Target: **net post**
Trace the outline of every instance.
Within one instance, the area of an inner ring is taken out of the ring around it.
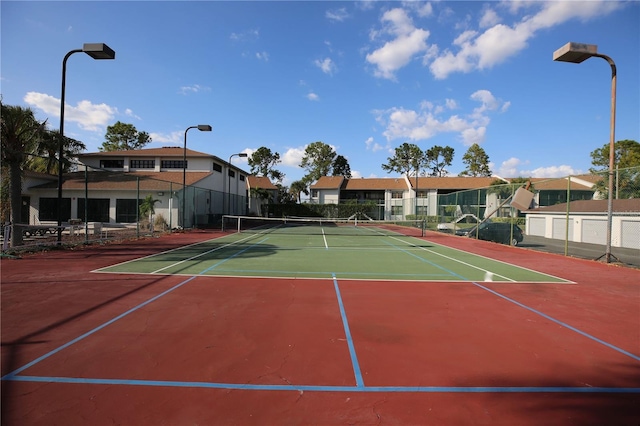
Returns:
[[[241,231],[241,219],[238,215],[237,220],[238,221],[237,228],[237,232],[240,233]]]
[[[425,236],[426,224],[426,219],[423,218],[421,222],[421,236],[423,237]]]

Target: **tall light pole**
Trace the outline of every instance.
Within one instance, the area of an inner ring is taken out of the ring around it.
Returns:
[[[607,61],[611,68],[611,105],[610,128],[609,153],[609,170],[608,193],[607,224],[606,241],[605,262],[610,264],[611,260],[612,213],[613,209],[614,175],[615,157],[615,126],[616,104],[616,88],[617,72],[615,63],[609,56],[597,53],[597,45],[570,42],[553,52],[553,60],[558,61],[576,63],[580,63],[591,57],[598,57]]]
[[[115,51],[110,48],[104,43],[84,43],[82,49],[77,49],[69,51],[65,56],[62,63],[62,75],[61,94],[60,115],[58,165],[58,196],[57,227],[58,225],[57,240],[59,244],[62,239],[62,216],[63,212],[62,205],[63,168],[64,144],[64,119],[65,103],[66,69],[66,63],[68,59],[72,54],[82,52],[86,53],[94,59],[115,59]],[[88,203],[87,199],[84,204]],[[85,221],[88,219],[85,216]]]
[[[229,158],[229,170],[227,171],[228,179],[228,191],[227,196],[228,214],[231,214],[231,176],[229,175],[230,171],[231,161],[232,157],[237,156],[243,158],[245,158],[249,155],[246,153],[239,153],[235,154],[232,154]]]
[[[183,231],[186,227],[186,223],[185,221],[186,215],[186,198],[187,194],[186,183],[186,174],[187,162],[186,158],[187,136],[187,132],[191,129],[197,128],[200,131],[212,131],[212,126],[206,124],[202,125],[191,126],[186,129],[184,135],[183,163],[183,192],[182,215],[182,225]]]

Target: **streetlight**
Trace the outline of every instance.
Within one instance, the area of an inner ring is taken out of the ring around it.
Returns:
[[[229,158],[229,169],[227,173],[228,177],[228,192],[227,197],[228,201],[227,202],[229,214],[231,214],[231,176],[229,175],[230,171],[231,161],[232,157],[237,156],[243,158],[245,158],[249,155],[246,153],[239,153],[235,154],[232,154]]]
[[[183,192],[182,225],[183,231],[186,227],[185,219],[186,207],[186,198],[187,194],[186,185],[186,169],[187,165],[186,156],[187,136],[187,132],[191,129],[196,128],[200,131],[212,131],[212,127],[206,124],[205,125],[189,126],[185,131],[184,138],[183,161]]]
[[[66,70],[66,63],[68,59],[72,54],[82,52],[86,53],[94,59],[115,59],[115,51],[103,43],[84,43],[82,49],[77,49],[69,51],[65,56],[62,63],[61,105],[60,108],[60,124],[59,131],[60,133],[58,158],[59,162],[58,179],[58,206],[57,223],[58,227],[57,238],[59,244],[62,239],[62,197],[63,175],[64,135],[65,92]],[[87,199],[84,203],[88,203]],[[89,218],[85,217],[85,221]]]
[[[597,53],[597,45],[569,42],[557,50],[553,54],[553,60],[558,61],[576,63],[580,63],[591,57],[598,57],[607,61],[611,68],[611,114],[610,121],[609,162],[608,198],[607,219],[606,250],[604,255],[606,263],[610,263],[612,257],[611,252],[612,216],[614,183],[613,185],[615,154],[615,125],[616,103],[616,87],[617,73],[614,61],[609,56]]]

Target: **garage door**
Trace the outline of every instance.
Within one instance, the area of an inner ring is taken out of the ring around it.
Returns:
[[[545,223],[546,221],[544,217],[532,217],[528,220],[529,222],[529,235],[536,236],[545,236]]]
[[[640,249],[640,222],[636,221],[631,221],[627,220],[621,222],[622,235],[621,238],[622,247],[629,248]]]
[[[566,217],[561,218],[554,218],[552,224],[552,238],[564,240],[567,236],[566,229],[567,222]],[[569,227],[568,240],[571,241],[573,240],[573,224],[574,226],[573,220],[569,220]]]
[[[582,221],[582,241],[586,243],[601,244],[606,244],[606,238],[607,220],[601,220],[587,219]]]

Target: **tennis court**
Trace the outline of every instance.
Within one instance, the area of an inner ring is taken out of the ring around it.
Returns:
[[[18,260],[2,260],[2,424],[131,424],[543,424],[637,424],[640,417],[640,271],[425,231],[414,224],[310,224],[291,223],[222,232],[194,232],[72,251],[41,253]]]

